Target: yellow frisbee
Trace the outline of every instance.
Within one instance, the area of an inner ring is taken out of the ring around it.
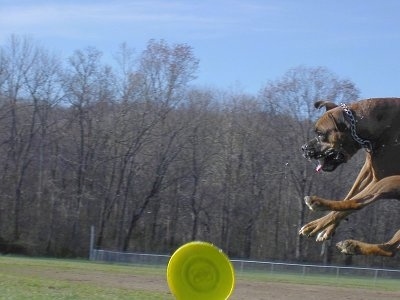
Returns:
[[[234,269],[229,259],[222,250],[210,243],[198,241],[194,241],[185,244],[176,250],[169,260],[167,271],[167,280],[169,288],[178,300],[221,300],[228,299],[234,288]]]

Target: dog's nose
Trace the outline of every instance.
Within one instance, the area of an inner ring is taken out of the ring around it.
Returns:
[[[301,146],[302,153],[303,151],[303,156],[308,159],[309,159],[314,155],[314,151],[315,152],[313,147],[312,147],[307,143]]]

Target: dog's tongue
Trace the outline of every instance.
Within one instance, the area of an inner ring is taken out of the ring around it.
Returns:
[[[316,168],[315,171],[319,173],[322,169],[322,164],[319,163]]]

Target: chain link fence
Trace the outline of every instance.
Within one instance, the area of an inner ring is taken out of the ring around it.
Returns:
[[[400,269],[387,269],[341,266],[301,264],[265,261],[243,260],[230,259],[237,274],[248,272],[263,274],[283,274],[307,277],[318,276],[324,276],[335,279],[344,278],[357,278],[372,279],[374,287],[379,280],[400,280]],[[161,267],[166,267],[170,258],[169,255],[134,253],[112,251],[95,249],[94,244],[94,239],[95,235],[94,228],[92,225],[91,230],[89,259],[92,261],[127,264],[142,265]]]
[[[235,272],[239,274],[245,272],[254,272],[262,274],[290,274],[298,276],[327,276],[331,278],[341,278],[345,277],[356,278],[370,278],[374,284],[381,279],[387,279],[400,280],[400,270],[392,269],[383,269],[356,267],[338,266],[332,266],[305,264],[300,264],[276,262],[264,261],[240,260],[232,259],[231,261],[235,269]],[[90,255],[90,260],[103,262],[142,265],[149,265],[161,267],[166,267],[170,257],[169,255],[146,254],[138,253],[131,253],[112,251],[92,249]]]

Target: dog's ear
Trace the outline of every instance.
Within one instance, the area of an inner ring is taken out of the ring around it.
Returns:
[[[345,121],[344,116],[343,114],[336,114],[336,117],[333,116],[333,113],[328,113],[328,115],[331,119],[336,129],[336,130],[341,132],[345,131],[348,127]]]
[[[314,107],[318,109],[322,109],[320,108],[325,107],[327,112],[329,110],[330,110],[338,106],[334,103],[327,101],[320,100],[322,101],[318,101],[314,103]]]

